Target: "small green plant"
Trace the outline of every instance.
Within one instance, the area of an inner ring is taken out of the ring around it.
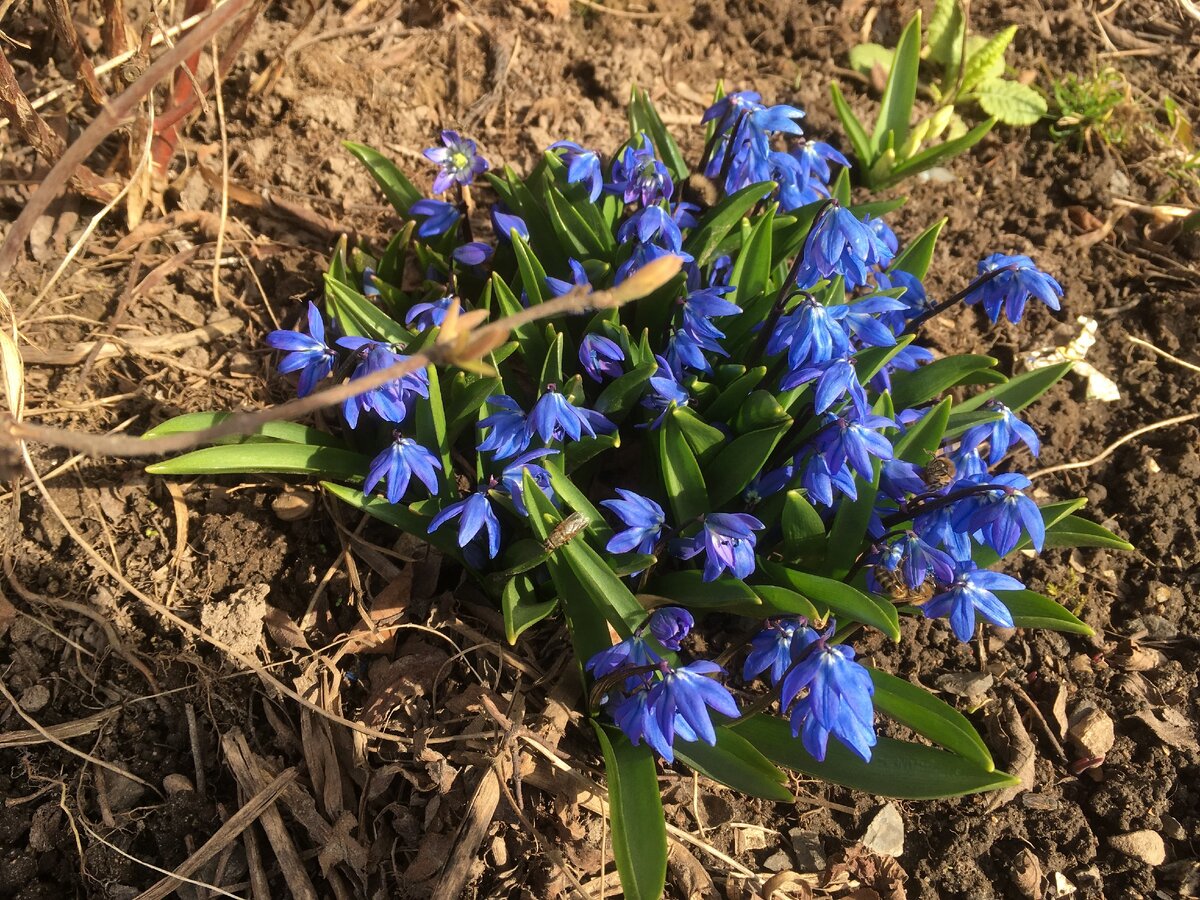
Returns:
[[[864,185],[874,189],[887,187],[966,151],[990,131],[996,122],[1017,126],[1030,126],[1047,113],[1047,102],[1036,89],[1006,76],[1005,54],[1017,31],[1014,25],[991,37],[968,33],[965,9],[958,0],[938,0],[922,43],[920,11],[908,22],[895,49],[872,43],[860,44],[850,51],[850,66],[865,75],[886,73],[886,83],[879,113],[871,134],[853,114],[836,83],[831,86],[836,110],[859,158]],[[976,103],[989,118],[970,129],[957,109]],[[933,104],[929,113],[913,123],[918,88]],[[937,78],[921,83],[921,60],[941,72]]]
[[[1116,147],[1124,143],[1127,138],[1127,120],[1116,115],[1119,108],[1130,99],[1130,86],[1120,72],[1108,67],[1087,78],[1068,73],[1052,83],[1051,89],[1058,119],[1049,130],[1055,139],[1073,142],[1077,149],[1087,148],[1091,152],[1093,135],[1105,144]]]

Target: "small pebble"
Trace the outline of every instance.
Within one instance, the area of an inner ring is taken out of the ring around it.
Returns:
[[[47,706],[51,697],[49,689],[43,684],[35,684],[24,690],[18,699],[18,703],[23,710],[31,714],[39,712]]]
[[[163,782],[163,787],[168,796],[172,796],[186,792],[194,792],[195,788],[191,780],[186,776],[177,773],[173,773],[164,777]]]
[[[778,872],[787,871],[792,869],[792,862],[788,856],[784,851],[780,850],[771,855],[763,864],[764,868],[772,872]]]
[[[1115,740],[1115,733],[1112,719],[1100,709],[1082,705],[1077,707],[1070,716],[1067,736],[1072,745],[1081,755],[1089,757],[1103,757],[1111,750]]]
[[[797,871],[804,873],[823,872],[826,866],[826,858],[820,836],[816,833],[793,827],[789,832]]]
[[[890,803],[880,809],[868,826],[862,840],[865,847],[882,856],[899,857],[904,853],[904,823],[898,808]]]
[[[1109,840],[1110,845],[1120,853],[1153,866],[1161,865],[1166,860],[1166,847],[1162,837],[1155,832],[1148,830],[1142,830],[1124,834],[1111,836]]]

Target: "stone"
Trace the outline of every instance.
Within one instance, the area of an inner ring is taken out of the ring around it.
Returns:
[[[966,672],[964,673],[949,673],[940,676],[934,681],[938,688],[949,693],[962,697],[972,706],[977,706],[983,702],[987,693],[992,687],[994,683],[993,675],[976,672]]]
[[[1166,860],[1166,848],[1164,840],[1158,833],[1148,830],[1141,830],[1112,836],[1109,839],[1110,845],[1119,852],[1131,858],[1139,860],[1151,866],[1161,865]]]
[[[192,782],[187,776],[177,773],[173,773],[164,777],[163,782],[163,787],[168,796],[173,796],[187,792],[194,792],[195,788]]]
[[[764,868],[772,872],[780,872],[792,870],[792,861],[784,851],[779,850],[767,858],[763,864]]]
[[[882,807],[870,822],[862,839],[864,846],[881,856],[898,857],[904,853],[904,822],[898,809],[894,804],[890,803]]]
[[[1115,740],[1115,733],[1112,719],[1100,709],[1089,705],[1076,707],[1069,720],[1067,737],[1074,748],[1083,756],[1091,758],[1103,758],[1111,749]]]
[[[820,836],[816,833],[797,828],[791,828],[788,833],[792,844],[793,856],[797,871],[804,873],[814,873],[823,872],[826,867],[826,858]]]
[[[47,706],[51,698],[50,690],[43,684],[35,684],[23,690],[18,699],[18,703],[23,710],[31,714],[39,712]]]
[[[108,805],[112,812],[124,812],[134,808],[145,795],[147,791],[146,787],[116,772],[105,770],[104,776],[106,781]]]

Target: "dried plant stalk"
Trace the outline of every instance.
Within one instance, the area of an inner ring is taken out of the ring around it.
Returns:
[[[102,107],[108,99],[98,80],[93,64],[84,51],[74,24],[67,0],[47,0],[46,4],[53,25],[60,38],[67,46],[76,76],[93,102]]]

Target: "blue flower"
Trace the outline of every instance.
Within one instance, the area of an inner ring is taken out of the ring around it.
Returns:
[[[792,648],[793,638],[797,630],[807,624],[805,619],[799,618],[784,618],[771,620],[766,628],[758,633],[751,641],[751,651],[748,655],[743,668],[743,680],[750,681],[760,674],[769,670],[771,683],[777,685],[792,662]]]
[[[528,419],[527,431],[531,439],[535,433],[546,443],[568,439],[579,440],[583,436],[596,437],[597,431],[610,434],[616,427],[600,413],[574,405],[550,384],[537,402]]]
[[[490,245],[480,242],[469,242],[455,248],[451,253],[452,258],[462,265],[470,267],[482,265],[493,255],[494,250]]]
[[[666,358],[655,356],[658,367],[655,373],[649,380],[649,390],[640,402],[643,406],[659,413],[649,428],[656,429],[660,426],[666,414],[673,406],[683,407],[688,405],[689,397],[688,391],[680,382],[680,377]]]
[[[581,366],[586,374],[594,381],[600,382],[605,378],[615,378],[623,374],[623,367],[619,364],[625,360],[625,353],[615,341],[596,333],[589,333],[582,339],[578,355]]]
[[[868,214],[863,221],[884,243],[893,255],[898,252],[899,246],[898,240],[894,232],[888,224],[881,218],[872,216]]]
[[[789,367],[794,370],[827,362],[832,359],[849,354],[850,349],[849,336],[841,318],[831,313],[831,308],[825,306],[810,295],[806,295],[792,311],[780,318],[776,331],[769,336],[767,350],[772,356],[787,349]]]
[[[661,607],[653,612],[649,618],[646,627],[652,636],[665,648],[672,651],[680,651],[681,641],[687,637],[695,623],[693,616],[685,609],[678,607]]]
[[[371,266],[364,267],[362,279],[362,293],[364,297],[371,298],[379,297],[381,293],[379,289],[375,270]]]
[[[641,628],[631,636],[610,647],[595,654],[585,663],[585,670],[592,673],[594,677],[599,679],[625,668],[634,668],[657,664],[661,658],[649,647]]]
[[[682,234],[679,226],[671,216],[660,206],[655,205],[642,208],[620,225],[617,232],[618,239],[623,243],[627,243],[634,239],[642,243],[656,243],[673,253],[680,254],[683,241]]]
[[[669,763],[674,759],[672,742],[666,739],[659,728],[656,709],[652,704],[652,698],[649,687],[645,686],[624,697],[620,700],[609,704],[608,708],[613,720],[634,746],[644,742]]]
[[[925,348],[913,344],[909,344],[898,351],[892,357],[876,374],[869,384],[877,391],[881,393],[885,390],[892,391],[891,374],[895,371],[914,371],[922,365],[932,362],[935,358],[932,352]]]
[[[954,559],[965,559],[970,557],[972,550],[970,533],[956,528],[954,522],[954,510],[952,506],[944,506],[936,509],[918,514],[913,521],[913,530],[924,539],[926,543],[932,546],[941,545]]]
[[[460,516],[457,541],[459,547],[466,548],[477,535],[485,535],[488,559],[493,559],[498,555],[500,546],[500,524],[493,508],[486,489],[481,489],[446,507],[433,518],[428,530],[431,534],[451,519]]]
[[[661,506],[652,500],[631,491],[618,488],[617,492],[621,499],[601,501],[601,505],[614,512],[627,528],[612,536],[605,548],[609,553],[624,553],[632,551],[643,554],[651,554],[665,527],[665,514]]]
[[[726,335],[711,322],[712,318],[737,315],[742,312],[741,308],[721,296],[734,290],[730,285],[715,285],[690,291],[683,302],[682,328],[700,348],[707,351],[727,355],[723,349],[717,342]]]
[[[711,365],[705,354],[703,349],[691,334],[686,331],[680,331],[672,330],[668,339],[666,358],[674,371],[683,371],[689,369],[708,374],[712,369]],[[718,346],[716,352],[723,356],[728,356],[727,352]]]
[[[453,296],[447,296],[433,301],[414,304],[407,313],[405,319],[405,324],[410,327],[415,326],[417,331],[421,332],[440,325],[444,322],[447,311],[455,299]]]
[[[986,409],[1000,413],[1000,419],[993,422],[986,422],[971,428],[963,435],[961,447],[966,448],[976,448],[986,440],[989,444],[990,450],[987,461],[989,466],[993,466],[1000,462],[1013,444],[1019,442],[1026,445],[1035,458],[1040,453],[1040,442],[1033,428],[1022,421],[1003,403],[994,400],[987,402]]]
[[[865,392],[858,379],[854,356],[846,355],[824,363],[814,364],[789,373],[781,380],[780,389],[787,391],[815,380],[814,410],[822,414],[845,396],[851,400],[856,410],[862,413],[869,407]]]
[[[931,570],[936,580],[945,583],[953,580],[955,560],[943,551],[932,546],[913,531],[909,531],[893,545],[902,555],[901,569],[905,582],[909,588],[915,590],[924,583]]]
[[[717,120],[715,134],[722,135],[730,132],[743,112],[748,113],[753,110],[763,108],[761,101],[761,95],[753,91],[736,91],[728,94],[718,100],[707,109],[701,119],[702,124]]]
[[[842,275],[849,290],[865,284],[873,268],[885,266],[895,255],[874,230],[834,200],[818,219],[807,239],[804,258],[797,274],[797,284],[803,288],[812,287],[820,280]]]
[[[784,678],[781,687],[781,707],[786,709],[801,691],[807,688],[807,694],[796,701],[790,716],[793,734],[801,737],[805,748],[816,761],[824,761],[830,735],[834,736],[863,760],[869,762],[877,739],[874,728],[873,683],[867,669],[854,660],[854,649],[846,645],[831,645],[827,643],[834,630],[832,622],[824,632],[819,633],[810,628],[797,633],[793,641],[793,652],[800,661]]]
[[[724,671],[717,663],[705,660],[698,660],[688,665],[665,671],[661,680],[650,689],[649,705],[653,708],[658,726],[667,744],[673,744],[677,730],[677,715],[695,735],[684,740],[701,740],[715,746],[716,736],[709,712],[709,708],[727,717],[737,718],[740,714],[736,701],[728,690],[720,683],[706,676]]]
[[[906,461],[894,458],[886,460],[882,463],[880,475],[880,491],[884,496],[897,501],[903,500],[908,494],[924,493],[927,489],[921,467]]]
[[[834,499],[834,489],[852,500],[857,499],[857,489],[853,473],[844,465],[837,469],[831,469],[823,455],[816,453],[809,457],[801,470],[801,483],[810,499],[826,507],[832,507]]]
[[[956,563],[953,581],[922,608],[925,618],[936,618],[948,615],[952,631],[961,642],[969,641],[974,633],[977,615],[989,623],[1002,627],[1014,627],[1011,612],[992,591],[999,590],[1022,590],[1022,582],[1007,575],[980,569],[970,560]]]
[[[999,274],[986,281],[975,284],[963,299],[969,306],[981,302],[991,322],[996,323],[1002,309],[1012,323],[1020,322],[1029,297],[1033,296],[1055,311],[1060,309],[1059,298],[1063,297],[1063,289],[1053,277],[1039,270],[1028,256],[994,253],[979,263],[978,270],[980,276],[1000,270]]]
[[[496,235],[510,241],[514,231],[526,241],[530,239],[530,233],[527,225],[521,217],[510,213],[503,209],[498,203],[491,209],[491,218],[494,230]]]
[[[502,460],[519,454],[529,446],[530,436],[525,412],[515,400],[506,395],[493,395],[486,400],[488,404],[500,410],[480,420],[479,429],[491,429],[488,435],[478,446],[478,450],[492,452],[497,460]]]
[[[442,464],[436,455],[419,443],[396,432],[392,443],[372,460],[364,486],[364,493],[369,494],[386,475],[387,481],[386,497],[391,504],[398,504],[406,493],[411,479],[414,474],[432,495],[438,493],[438,481],[437,470],[442,470]]]
[[[981,531],[985,543],[1002,556],[1012,551],[1020,541],[1022,526],[1028,532],[1031,544],[1040,551],[1044,543],[1045,531],[1044,521],[1036,503],[1020,490],[1029,487],[1030,481],[1020,474],[992,476],[988,482],[1004,485],[1003,489],[991,490],[977,494],[956,503],[953,523],[956,530],[968,532]]]
[[[762,522],[749,514],[711,513],[705,517],[703,527],[689,542],[685,542],[676,549],[681,558],[689,559],[703,551],[706,555],[703,577],[704,582],[712,582],[728,569],[736,578],[745,579],[755,571],[756,532],[765,528]]]
[[[430,199],[421,199],[412,204],[409,210],[410,217],[422,220],[417,228],[417,234],[422,237],[429,238],[444,234],[456,225],[461,216],[457,207],[453,204],[438,200]]]
[[[433,184],[432,189],[434,193],[443,193],[456,183],[464,186],[472,183],[477,176],[488,170],[489,166],[486,160],[478,154],[475,142],[464,138],[454,131],[445,130],[440,133],[444,146],[426,149],[423,153],[425,157],[439,166],[440,170]]]
[[[501,474],[500,482],[509,495],[518,513],[524,517],[528,514],[523,498],[523,473],[528,472],[532,480],[548,499],[553,500],[555,496],[550,474],[546,468],[535,461],[549,455],[555,455],[560,451],[553,449],[540,449],[525,453],[508,463]]]
[[[813,140],[804,140],[800,146],[791,151],[801,166],[801,179],[806,181],[815,176],[820,182],[827,185],[831,179],[830,161],[846,168],[850,168],[851,164],[841,152],[827,143]]]
[[[594,202],[599,197],[603,187],[603,178],[600,157],[596,152],[584,148],[575,142],[563,140],[551,145],[550,150],[561,149],[565,151],[562,155],[562,159],[567,165],[567,181],[572,184],[578,183],[587,185],[589,199]]]
[[[895,428],[895,423],[886,417],[874,415],[866,415],[856,421],[844,416],[834,418],[814,437],[813,444],[816,450],[824,456],[831,471],[839,469],[847,463],[866,481],[872,481],[874,476],[872,459],[889,460],[893,458],[893,449],[891,443],[874,429]]]
[[[309,302],[307,313],[309,335],[289,330],[276,330],[267,335],[266,343],[273,348],[288,351],[278,364],[278,372],[285,373],[301,370],[296,395],[303,397],[311,393],[316,384],[331,373],[337,357],[336,352],[325,343],[325,328],[321,313],[313,303]]]
[[[429,398],[428,372],[422,368],[345,401],[343,405],[343,414],[351,428],[356,428],[362,411],[371,412],[388,422],[399,423],[406,418],[413,397]],[[360,337],[343,337],[336,342],[339,346],[352,350],[357,356],[359,361],[351,375],[352,380],[386,369],[408,358],[392,351],[388,345]]]
[[[545,281],[547,286],[556,297],[567,293],[576,287],[590,287],[590,278],[581,263],[572,258],[568,262],[574,281],[569,282],[546,275]]]
[[[776,494],[785,489],[794,481],[796,473],[795,460],[791,460],[780,467],[760,474],[754,478],[743,493],[743,499],[747,504],[752,505]]]
[[[630,143],[612,165],[611,181],[605,188],[621,196],[626,204],[640,201],[642,205],[648,207],[663,199],[669,199],[674,189],[673,181],[665,165],[657,159],[648,137],[642,132],[636,141]]]

